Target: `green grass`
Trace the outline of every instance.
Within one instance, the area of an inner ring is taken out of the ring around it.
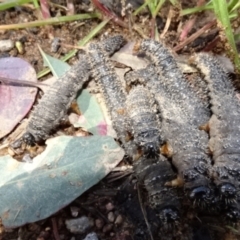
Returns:
[[[181,15],[193,14],[199,12],[206,10],[210,10],[214,11],[214,12],[219,23],[220,23],[228,41],[230,48],[229,54],[230,56],[234,61],[235,66],[237,71],[240,72],[240,62],[239,55],[237,50],[235,41],[240,37],[238,35],[234,36],[234,31],[231,26],[231,22],[239,16],[238,12],[237,12],[240,8],[240,1],[238,0],[232,0],[228,1],[224,0],[212,0],[208,2],[204,5],[204,6],[187,9],[182,10]]]

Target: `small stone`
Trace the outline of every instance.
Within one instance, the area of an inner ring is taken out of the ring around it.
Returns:
[[[112,211],[114,209],[114,205],[110,202],[107,204],[106,205],[106,210],[108,211]]]
[[[19,54],[23,54],[25,51],[23,43],[20,41],[16,41],[15,46],[18,51]]]
[[[65,222],[66,226],[69,230],[72,233],[81,234],[79,233],[84,233],[93,225],[91,221],[90,221],[88,217],[85,216],[75,219],[66,220]]]
[[[88,234],[87,235],[84,239],[85,240],[98,240],[97,234],[94,232]]]
[[[115,223],[117,225],[121,225],[123,221],[123,219],[122,215],[118,215],[116,218]]]
[[[98,229],[102,229],[104,223],[102,219],[96,219],[95,221],[95,225]]]
[[[103,227],[103,231],[102,229],[103,233],[111,232],[110,231],[112,230],[113,226],[113,224],[107,224]]]
[[[51,45],[51,52],[56,53],[58,50],[60,46],[60,38],[55,37],[52,42]]]
[[[108,214],[108,218],[109,222],[114,222],[115,218],[115,217],[113,212],[109,212]]]
[[[71,207],[70,209],[72,217],[77,217],[79,213],[79,208],[77,207]]]
[[[0,52],[9,51],[14,48],[14,42],[12,40],[8,39],[6,40],[0,40]]]

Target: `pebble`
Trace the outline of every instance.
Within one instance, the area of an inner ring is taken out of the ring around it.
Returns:
[[[79,233],[84,233],[93,225],[91,220],[87,217],[86,216],[82,216],[82,217],[74,219],[70,219],[65,221],[66,226],[69,230],[72,233],[76,233],[81,234]]]
[[[113,226],[113,224],[106,224],[103,228],[102,232],[105,233],[110,232],[112,230]]]
[[[12,40],[8,39],[6,40],[0,40],[0,52],[9,51],[14,48],[14,42]]]
[[[60,38],[55,37],[52,42],[51,45],[51,52],[56,53],[58,50],[60,46]]]
[[[106,204],[106,210],[108,211],[112,211],[114,209],[114,205],[110,202]]]
[[[72,217],[77,217],[79,213],[79,210],[81,210],[77,207],[70,207],[70,209]]]
[[[23,43],[20,41],[16,41],[15,46],[18,51],[19,54],[23,54],[25,51]]]
[[[101,219],[96,219],[95,221],[95,225],[98,229],[102,229],[102,228],[104,224],[103,220]]]
[[[109,222],[114,222],[115,218],[114,213],[112,211],[108,213],[108,218]]]
[[[122,215],[118,215],[116,218],[115,223],[117,225],[121,225],[123,221],[123,219]]]
[[[97,234],[94,232],[88,234],[87,235],[84,239],[85,240],[98,240]]]

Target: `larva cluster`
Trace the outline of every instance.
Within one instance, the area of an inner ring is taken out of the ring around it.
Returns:
[[[209,146],[214,160],[213,173],[213,178],[216,185],[217,185],[220,198],[224,200],[228,209],[232,209],[232,218],[239,218],[240,216],[239,206],[235,202],[239,198],[240,164],[240,102],[232,84],[223,68],[215,58],[208,54],[202,53],[195,56],[195,60],[196,64],[200,69],[204,75],[209,87],[209,95],[211,99],[211,109],[213,114],[209,121],[210,137]],[[227,214],[231,215],[230,210]]]
[[[181,111],[184,106],[181,108],[176,100],[177,97],[173,98],[166,85],[163,78],[157,74],[153,65],[149,65],[146,69],[143,69],[127,74],[127,81],[138,81],[146,84],[146,86],[154,96],[159,106],[162,123],[162,132],[167,141],[167,144],[164,151],[168,156],[172,158],[173,163],[177,169],[179,176],[185,183],[185,188],[188,193],[189,197],[195,201],[200,205],[210,205],[213,197],[212,189],[210,188],[209,169],[211,170],[210,159],[207,153],[208,136],[205,132],[201,131],[189,121],[189,116],[193,116],[195,112],[193,107],[193,112],[187,116]]]
[[[159,155],[159,149],[163,142],[162,138],[160,122],[157,116],[155,106],[154,107],[155,102],[153,97],[147,89],[140,85],[139,86],[133,87],[128,94],[126,104],[127,110],[130,120],[131,131],[134,137],[134,141],[138,147],[139,145],[144,155],[155,157]]]
[[[62,119],[66,114],[72,102],[76,96],[79,90],[81,90],[83,85],[89,78],[90,68],[86,53],[79,56],[79,61],[68,71],[53,84],[43,96],[36,107],[32,113],[30,121],[27,127],[27,131],[22,138],[28,145],[32,145],[39,141],[47,139],[52,132],[56,129]],[[111,55],[123,45],[125,41],[122,36],[118,35],[107,39],[102,42],[102,46],[107,55]]]

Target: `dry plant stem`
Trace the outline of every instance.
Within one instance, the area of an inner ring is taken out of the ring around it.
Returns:
[[[142,203],[143,203],[141,193],[141,189],[138,185],[137,188],[139,202],[143,216],[148,229],[148,230],[151,240],[154,240],[153,237],[151,230],[150,225],[149,223],[146,215],[147,215]]]
[[[124,23],[117,15],[110,11],[105,7],[103,7],[105,6],[98,1],[100,0],[92,0],[93,4],[106,16],[111,19],[116,23],[121,26],[126,28],[128,27],[127,24]]]
[[[185,25],[179,38],[179,39],[181,42],[185,40],[186,39],[188,34],[191,30],[195,23],[197,18],[197,16],[194,16],[193,18],[188,21]]]
[[[170,10],[169,9],[167,20],[165,25],[163,31],[160,36],[160,39],[163,39],[168,30],[171,23],[171,21],[173,13],[172,11],[173,11],[171,7]]]
[[[216,20],[214,20],[204,26],[199,30],[188,38],[186,40],[175,47],[174,48],[173,50],[176,52],[177,52],[183,48],[188,44],[192,42],[197,38],[202,35],[205,31],[209,29],[216,24]]]
[[[150,38],[148,36],[144,34],[143,30],[136,25],[134,25],[133,28],[133,30],[137,32],[143,39],[145,39]]]
[[[193,18],[188,21],[185,25],[181,34],[179,38],[181,40],[179,41],[184,41],[186,38],[188,34],[191,30],[196,21],[197,17],[198,16],[194,16]],[[204,5],[205,4],[205,0],[200,0],[197,2],[197,6],[199,7]]]
[[[216,45],[219,40],[220,42],[220,36],[216,36],[203,50],[205,52],[211,51]]]
[[[59,240],[62,238],[60,238],[57,226],[56,218],[51,218],[52,225],[53,231],[54,236],[55,240]]]
[[[151,20],[151,31],[150,35],[152,39],[155,39],[155,32],[156,20],[157,19],[153,18]]]

